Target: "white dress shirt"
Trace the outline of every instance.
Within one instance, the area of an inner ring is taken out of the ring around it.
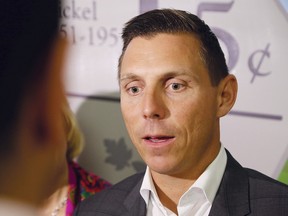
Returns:
[[[217,156],[214,160],[206,169],[194,183],[181,197],[177,206],[178,216],[208,216],[214,199],[222,178],[223,176],[227,161],[227,156],[224,148],[221,144],[220,150]],[[173,212],[164,206],[162,204],[158,197],[151,175],[150,170],[147,166],[142,185],[140,189],[140,193],[146,203],[147,211],[147,216],[176,216]]]

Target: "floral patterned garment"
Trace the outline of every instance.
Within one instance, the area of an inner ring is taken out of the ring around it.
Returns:
[[[111,186],[111,184],[98,176],[94,174],[88,172],[81,167],[75,162],[70,160],[69,165],[69,184],[68,195],[66,211],[66,216],[72,216],[75,208],[77,204],[85,199],[90,196],[102,190]]]

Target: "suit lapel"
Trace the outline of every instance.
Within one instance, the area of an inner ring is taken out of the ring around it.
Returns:
[[[220,185],[214,200],[212,206],[209,216],[226,216],[230,215],[237,216],[243,216],[249,214],[250,210],[249,195],[249,186],[248,177],[243,167],[234,159],[230,153],[226,149],[227,157],[227,163],[225,171]],[[140,189],[143,179],[143,175],[137,179],[137,183],[124,201],[123,203],[127,210],[127,214],[124,216],[146,216],[146,204],[140,194]]]
[[[141,195],[140,194],[140,189],[142,184],[144,173],[141,178],[136,185],[132,190],[124,201],[124,206],[126,207],[127,211],[127,216],[129,215],[130,216],[146,216],[146,204]]]
[[[242,216],[246,215],[250,212],[249,197],[249,186],[248,177],[245,171],[241,165],[232,157],[230,153],[226,149],[227,157],[227,163],[225,171],[220,185],[214,200],[212,206],[209,216],[227,216],[225,215]]]

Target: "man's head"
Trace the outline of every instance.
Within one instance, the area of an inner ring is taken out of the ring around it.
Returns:
[[[43,69],[47,64],[47,56],[54,42],[58,25],[57,14],[57,10],[54,9],[56,0],[51,1],[45,0],[37,3],[32,1],[20,1],[13,0],[0,3],[1,5],[0,57],[0,83],[1,93],[0,98],[2,102],[0,114],[0,136],[1,140],[7,139],[14,124],[17,120],[21,106],[21,102],[24,100],[23,96],[31,87],[36,85],[40,81],[45,78],[46,74]],[[1,142],[1,152],[13,147],[10,145],[4,146],[5,143]]]
[[[61,114],[61,106],[63,98],[63,91],[61,81],[61,70],[65,47],[65,42],[58,38],[58,8],[59,4],[57,0],[43,0],[39,1],[29,0],[21,1],[15,0],[1,1],[0,26],[0,99],[1,103],[0,110],[0,185],[0,195],[33,203],[42,201],[40,199],[47,195],[53,184],[52,178],[55,173],[57,149],[58,145],[64,138],[64,132]],[[29,193],[26,188],[34,188]]]
[[[124,47],[119,62],[119,77],[121,96],[121,108],[126,126],[131,139],[141,156],[151,169],[151,172],[196,179],[217,155],[220,145],[219,118],[227,114],[235,102],[237,91],[237,82],[234,76],[228,74],[226,63],[217,39],[206,24],[195,16],[182,11],[170,10],[155,10],[141,15],[129,21],[123,31]]]
[[[140,15],[127,22],[122,34],[123,44],[122,54],[119,59],[119,77],[122,70],[120,70],[123,56],[130,42],[136,37],[143,37],[150,38],[160,33],[166,33],[171,34],[184,33],[191,34],[198,38],[201,45],[199,53],[203,62],[207,67],[212,84],[217,85],[221,79],[228,75],[228,70],[224,56],[218,41],[215,35],[205,23],[196,16],[188,12],[179,10],[164,9],[162,10],[154,10]]]

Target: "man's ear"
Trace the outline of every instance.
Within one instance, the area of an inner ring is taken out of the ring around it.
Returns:
[[[46,138],[56,142],[63,137],[63,126],[62,109],[65,99],[64,101],[65,96],[63,82],[63,68],[65,61],[67,44],[66,40],[59,37],[55,42],[51,50],[51,52],[48,58],[46,80],[44,80],[43,88],[41,93],[43,98],[42,103],[42,111],[40,111],[41,117],[43,119],[39,119],[40,123],[42,121],[47,125],[44,125],[44,129],[48,130],[46,135],[49,135]],[[41,129],[40,134],[41,136]]]
[[[49,134],[51,139],[55,139],[57,140],[63,136],[63,125],[62,108],[65,101],[65,95],[63,81],[63,69],[65,62],[66,58],[67,41],[59,37],[55,42],[50,54],[49,61],[47,65],[47,78],[46,82],[47,84],[46,89],[43,89],[44,98],[46,102],[42,103],[47,105],[43,109],[44,113],[43,114],[46,119],[47,126],[50,130]]]
[[[230,74],[227,76],[222,80],[221,81],[218,87],[218,93],[217,98],[218,96],[218,110],[217,115],[219,118],[226,115],[232,108],[236,100],[237,96],[238,87],[237,80],[235,76],[231,74]]]
[[[15,143],[14,153],[7,155],[7,161],[5,167],[9,182],[6,182],[8,186],[14,185],[11,190],[12,195],[24,201],[38,204],[48,197],[55,189],[57,185],[54,181],[58,173],[57,168],[61,167],[61,157],[65,157],[61,149],[66,144],[62,110],[64,102],[64,87],[62,83],[62,68],[65,62],[65,52],[67,44],[63,39],[57,39],[53,44],[49,52],[44,55],[41,67],[36,67],[35,76],[36,78],[27,84],[24,90],[16,126],[12,136]],[[26,186],[19,184],[19,176]],[[33,189],[30,193],[25,190],[28,188]]]
[[[29,114],[33,117],[34,136],[35,141],[41,144],[52,143],[56,144],[59,140],[63,138],[63,128],[62,107],[64,103],[64,99],[65,95],[64,93],[63,78],[63,68],[65,61],[67,42],[59,37],[55,42],[51,48],[49,53],[47,54],[47,58],[44,70],[44,79],[41,79],[39,83],[34,86],[30,96],[31,104],[27,106],[34,112]]]

